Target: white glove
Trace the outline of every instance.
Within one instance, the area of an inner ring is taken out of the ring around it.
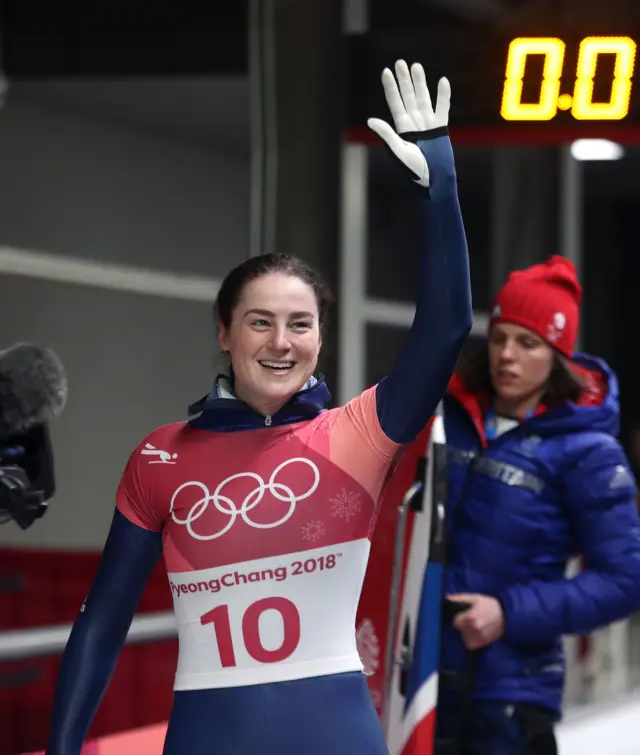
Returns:
[[[417,177],[415,180],[420,186],[429,187],[429,168],[422,150],[414,143],[402,139],[399,134],[410,132],[420,132],[448,126],[451,92],[449,81],[445,78],[441,78],[438,84],[436,108],[434,112],[423,68],[420,64],[413,64],[410,71],[405,61],[398,60],[395,67],[398,84],[392,72],[387,68],[382,72],[382,82],[386,100],[394,122],[396,131],[385,121],[374,118],[368,119],[368,126],[381,138],[400,161]]]

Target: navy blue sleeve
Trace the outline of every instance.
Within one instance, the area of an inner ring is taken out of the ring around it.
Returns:
[[[426,158],[430,176],[429,190],[417,189],[421,222],[420,277],[417,304],[412,326],[405,343],[387,376],[381,380],[376,389],[377,412],[382,430],[393,441],[404,444],[412,442],[420,433],[432,415],[445,392],[465,340],[472,327],[472,310],[467,242],[458,200],[454,157],[449,136],[415,141]]]
[[[47,755],[80,755],[84,739],[110,680],[145,586],[162,553],[162,537],[160,533],[148,531],[134,524],[116,510],[97,573],[88,596],[75,622],[63,656],[56,688]]]
[[[640,610],[640,520],[637,509],[635,484],[623,452],[616,440],[609,437],[604,443],[594,447],[570,473],[565,480],[567,512],[577,538],[576,548],[584,557],[585,569],[574,578],[548,582],[538,580],[510,587],[501,598],[504,611],[506,636],[514,643],[534,643],[549,642],[564,634],[587,634]]]

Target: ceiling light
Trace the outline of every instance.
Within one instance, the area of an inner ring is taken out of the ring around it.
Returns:
[[[617,160],[621,159],[624,155],[624,148],[619,144],[610,140],[600,139],[580,139],[573,142],[571,146],[571,154],[576,160],[583,161],[594,161]]]

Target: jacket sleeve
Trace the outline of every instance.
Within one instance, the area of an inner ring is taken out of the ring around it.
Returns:
[[[563,634],[586,634],[640,610],[640,523],[636,501],[635,483],[622,449],[613,438],[607,438],[591,449],[565,477],[565,489],[567,512],[577,540],[577,550],[585,557],[586,569],[576,577],[552,582],[536,581],[511,587],[501,597],[505,618],[506,638],[515,643],[539,643],[553,640]]]
[[[412,442],[421,432],[444,394],[465,340],[472,327],[472,310],[467,242],[457,194],[457,185],[453,151],[448,134],[429,138],[429,132],[423,132],[414,139],[427,160],[430,174],[430,186],[427,190],[416,187],[421,217],[420,277],[417,304],[413,322],[405,344],[387,375],[376,387],[377,414],[382,430],[393,442],[405,444]]]
[[[45,755],[80,755],[84,739],[109,682],[144,588],[162,553],[162,533],[145,529],[132,522],[116,509],[97,573],[88,596],[75,622],[63,655],[54,700],[49,742]]]

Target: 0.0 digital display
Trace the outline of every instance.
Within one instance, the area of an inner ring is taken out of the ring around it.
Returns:
[[[512,40],[508,49],[500,114],[506,121],[548,121],[553,119],[559,111],[569,111],[574,119],[587,121],[622,120],[628,115],[635,71],[636,45],[634,40],[627,36],[609,37],[590,36],[579,41],[577,59],[572,67],[566,59],[566,43],[559,37],[519,37]],[[543,59],[536,101],[524,102],[524,85],[528,63],[535,57]],[[600,79],[600,90],[604,88],[600,69],[605,65],[609,58],[609,74],[605,92],[596,95],[596,82]]]
[[[424,66],[431,91],[435,91],[439,77],[447,76],[452,84],[451,128],[472,140],[475,135],[488,141],[515,140],[562,140],[601,135],[629,137],[636,131],[640,139],[640,99],[637,83],[637,49],[640,33],[612,32],[606,35],[598,32],[579,34],[558,27],[536,36],[518,31],[510,35],[474,28],[457,23],[434,23],[420,29],[353,35],[348,42],[347,110],[348,126],[354,138],[366,140],[366,119],[370,116],[389,117],[378,73],[401,57],[409,62],[420,61]]]

